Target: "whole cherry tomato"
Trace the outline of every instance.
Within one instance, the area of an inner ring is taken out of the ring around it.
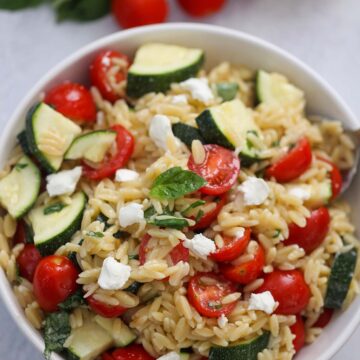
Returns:
[[[90,307],[93,311],[101,316],[108,318],[113,318],[118,317],[128,310],[128,308],[125,308],[121,306],[114,306],[103,303],[95,299],[94,298],[93,296],[89,296],[86,300]]]
[[[178,0],[179,3],[184,10],[191,15],[196,17],[200,17],[210,15],[218,11],[225,5],[226,1],[227,0]]]
[[[26,244],[24,248],[20,253],[16,260],[18,265],[19,269],[20,276],[24,277],[26,279],[31,282],[33,281],[34,275],[36,268],[42,257],[40,253],[37,249],[33,244]]]
[[[323,311],[313,326],[314,327],[318,327],[323,328],[327,326],[331,320],[334,312],[334,309],[324,309]]]
[[[293,340],[294,350],[295,348],[296,354],[305,344],[305,328],[303,320],[301,316],[297,314],[296,318],[296,322],[290,327],[291,333],[295,335],[295,337]]]
[[[122,348],[119,348],[113,351],[111,355],[107,353],[103,354],[102,356],[102,360],[155,360],[155,358],[154,358],[148,354],[142,346],[138,344],[132,344],[126,347]]]
[[[318,156],[317,157],[318,159],[327,163],[331,165],[332,169],[330,173],[330,177],[332,186],[332,195],[331,199],[333,200],[337,198],[341,191],[343,182],[342,176],[338,167],[331,161],[322,157]]]

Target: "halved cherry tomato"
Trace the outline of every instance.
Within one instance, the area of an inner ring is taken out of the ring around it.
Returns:
[[[193,16],[198,17],[210,15],[218,11],[223,7],[226,2],[226,0],[178,0],[179,3],[186,12]]]
[[[333,309],[327,309],[326,307],[313,326],[314,327],[318,327],[323,328],[327,326],[331,320],[333,315],[334,311]]]
[[[211,195],[219,195],[224,193],[231,189],[231,187],[236,183],[240,168],[240,161],[234,152],[218,145],[209,144],[204,145],[206,156],[204,162],[200,164],[196,164],[192,154],[188,161],[188,166],[190,170],[196,173],[207,181],[208,184],[199,189],[201,193]]]
[[[164,22],[167,17],[169,8],[167,0],[112,0],[112,11],[119,25],[125,28],[129,28],[146,25]]]
[[[44,101],[45,103],[51,106],[57,111],[76,122],[94,122],[96,119],[96,107],[90,92],[81,84],[69,82],[65,82],[52,88],[47,92]]]
[[[113,67],[115,65],[114,61],[118,60],[124,62],[124,66],[120,66],[119,71],[114,75],[116,83],[119,84],[125,81],[127,76],[127,71],[130,65],[130,61],[128,57],[121,53],[114,50],[106,50],[99,53],[94,60],[90,66],[90,76],[92,84],[97,87],[104,99],[113,102],[123,97],[125,93],[118,93],[111,84],[109,72]]]
[[[230,261],[234,260],[242,254],[246,249],[250,240],[251,231],[250,228],[247,228],[242,236],[238,237],[223,236],[224,246],[220,248],[216,248],[218,249],[210,255],[211,259],[219,262]]]
[[[215,197],[216,207],[212,210],[208,212],[207,212],[197,221],[195,225],[190,228],[193,231],[199,231],[208,228],[211,224],[217,217],[221,210],[224,206],[225,205],[227,200],[227,196],[224,194],[216,198]]]
[[[259,293],[267,291],[271,292],[274,298],[279,304],[278,308],[275,311],[275,313],[285,315],[295,315],[301,312],[307,305],[311,296],[310,290],[304,279],[303,273],[298,270],[291,270],[285,271],[279,270],[275,270],[272,272],[264,275],[264,283],[254,292]]]
[[[228,304],[222,304],[222,300],[225,296],[237,291],[236,285],[219,275],[212,273],[199,273],[190,278],[187,295],[190,302],[201,315],[212,318],[216,318],[224,314],[225,316],[232,312],[236,305],[236,301]],[[207,282],[206,277],[214,281],[214,284]]]
[[[331,199],[334,200],[340,194],[342,187],[343,181],[342,176],[338,167],[331,161],[322,157],[318,156],[317,157],[318,159],[327,163],[331,165],[332,169],[330,173],[330,177],[332,186],[332,195]]]
[[[105,353],[101,355],[101,359],[104,360],[114,360],[114,359],[109,353]]]
[[[33,244],[26,244],[23,250],[21,251],[16,260],[19,268],[20,275],[32,283],[36,268],[42,257],[40,253],[37,249]]]
[[[263,268],[265,265],[265,254],[262,246],[258,244],[256,249],[251,260],[238,264],[236,264],[236,259],[232,263],[226,264],[220,264],[220,272],[228,279],[237,283],[245,285],[257,279],[262,272]]]
[[[93,311],[101,316],[108,318],[113,318],[118,317],[128,310],[128,308],[125,308],[121,306],[113,306],[103,303],[100,301],[96,300],[93,296],[89,296],[86,300],[90,307]]]
[[[100,180],[105,178],[110,177],[115,173],[117,169],[124,167],[127,163],[132,155],[134,148],[134,138],[132,134],[121,125],[115,125],[110,128],[117,132],[116,142],[117,148],[116,154],[100,163],[96,169],[91,167],[85,163],[83,166],[83,175],[91,180]]]
[[[306,223],[305,227],[300,227],[293,223],[289,225],[289,236],[284,242],[285,245],[289,245],[296,244],[303,248],[307,254],[311,252],[315,249],[322,244],[329,230],[330,223],[331,219],[330,218],[329,211],[324,207],[319,208],[319,209],[312,211],[310,217],[306,219]]]
[[[301,316],[297,314],[296,318],[296,322],[290,327],[291,333],[295,335],[295,337],[293,340],[294,350],[295,348],[296,354],[305,344],[305,329],[304,322]]]
[[[26,238],[25,225],[24,220],[19,220],[17,223],[16,231],[13,237],[13,242],[14,246],[18,244],[26,244]]]
[[[267,168],[265,173],[268,178],[274,177],[278,182],[284,183],[289,182],[297,178],[302,174],[310,167],[312,159],[312,153],[310,144],[307,138],[301,138],[295,147],[291,149],[288,153],[268,168]]]
[[[35,296],[41,308],[47,312],[53,312],[58,310],[58,305],[71,295],[77,290],[78,286],[76,282],[78,275],[78,271],[75,266],[67,257],[52,255],[44,258],[40,261],[35,271],[33,282],[33,288]]]
[[[111,355],[107,353],[106,353],[102,355],[102,360],[156,360],[146,352],[142,345],[137,344],[133,344],[123,348],[119,348],[113,351]]]

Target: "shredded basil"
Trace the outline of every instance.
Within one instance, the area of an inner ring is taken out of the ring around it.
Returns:
[[[76,308],[82,305],[85,305],[85,301],[83,297],[83,294],[80,288],[75,293],[70,296],[64,301],[58,305],[59,309],[65,311],[71,311]]]
[[[54,213],[59,212],[64,208],[67,206],[67,205],[60,202],[52,204],[48,205],[50,206],[45,207],[43,211],[44,215],[49,215]]]
[[[160,215],[148,220],[148,223],[151,224],[155,225],[159,227],[170,228],[174,229],[181,230],[185,227],[189,226],[187,219],[174,216],[164,215]]]
[[[101,232],[88,231],[87,234],[87,236],[99,238],[103,238],[104,236],[105,235]]]
[[[203,200],[199,200],[197,201],[196,201],[190,205],[184,210],[180,213],[183,215],[186,215],[189,211],[205,204],[207,202]]]
[[[279,237],[281,233],[281,229],[276,229],[273,236],[271,237],[275,238]]]

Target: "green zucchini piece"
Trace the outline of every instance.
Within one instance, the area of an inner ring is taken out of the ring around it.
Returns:
[[[257,360],[258,353],[262,352],[268,345],[270,337],[270,332],[266,331],[263,334],[255,338],[245,342],[240,342],[235,345],[230,346],[226,347],[213,347],[210,349],[209,360]]]
[[[350,285],[354,273],[357,260],[358,253],[356,249],[351,249],[350,251],[342,253],[337,253],[334,259],[331,270],[330,276],[328,281],[328,285],[324,303],[324,307],[334,309],[340,309],[347,295]]]
[[[217,83],[216,86],[217,95],[223,99],[223,101],[229,101],[234,100],[236,96],[239,89],[239,85],[237,83],[233,82],[220,82],[222,83]]]
[[[19,143],[25,155],[31,156],[32,155],[27,140],[26,131],[24,130],[18,134],[17,137]]]
[[[14,218],[19,218],[26,214],[35,203],[39,194],[41,181],[41,174],[39,170],[28,156],[24,155],[16,163],[10,173],[0,180],[0,203],[9,213]]]
[[[179,122],[172,125],[172,130],[174,135],[178,138],[185,144],[189,147],[191,147],[192,141],[197,140],[198,140],[203,143],[205,143],[205,141],[202,135],[201,134],[200,130],[194,127]]]
[[[65,160],[72,160],[85,159],[96,163],[101,162],[104,158],[107,152],[114,142],[116,138],[117,134],[115,131],[109,130],[97,130],[82,135],[74,139],[71,145],[65,154]]]
[[[87,200],[86,195],[82,192],[78,192],[71,197],[72,203],[64,207],[60,211],[45,215],[44,210],[48,205],[44,205],[33,209],[28,215],[34,234],[34,243],[42,255],[49,255],[53,253],[61,246],[70,240],[73,235],[80,227]]]
[[[171,45],[156,43],[149,43],[142,46],[137,50],[134,61],[128,72],[127,87],[127,96],[134,98],[138,98],[150,92],[163,92],[167,91],[172,83],[181,82],[196,75],[200,69],[204,61],[204,51],[200,49],[194,49]]]
[[[75,137],[81,133],[81,128],[76,124],[59,113],[45,103],[39,103],[28,112],[26,119],[26,133],[28,146],[32,154],[34,155],[46,172],[51,173],[55,172],[59,170],[63,161],[63,155],[69,147]],[[48,148],[56,148],[56,150],[59,154],[50,154]]]

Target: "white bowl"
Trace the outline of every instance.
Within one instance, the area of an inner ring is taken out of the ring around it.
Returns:
[[[292,56],[278,48],[262,40],[240,32],[214,26],[193,24],[166,24],[145,27],[119,32],[99,40],[81,49],[61,63],[43,77],[33,88],[16,109],[1,136],[0,147],[0,168],[4,165],[16,141],[16,135],[24,127],[25,115],[30,106],[37,100],[40,93],[61,81],[70,79],[74,81],[88,82],[88,67],[95,54],[100,50],[109,48],[116,49],[131,55],[143,43],[156,41],[203,48],[206,52],[207,57],[206,66],[210,67],[225,60],[235,63],[244,64],[255,69],[260,68],[279,72],[285,75],[298,86],[305,91],[309,113],[327,116],[342,121],[347,128],[354,128],[360,125],[354,115],[339,96],[326,82],[307,66]],[[354,301],[349,309],[342,314],[338,314],[315,343],[303,349],[295,359],[299,360],[328,360],[335,354],[351,335],[360,321],[360,296]],[[44,344],[42,336],[36,331],[32,327],[25,317],[23,311],[19,305],[3,272],[0,270],[0,292],[7,307],[13,318],[23,332],[39,350],[43,352]],[[360,213],[360,182],[355,180],[349,195],[356,218]],[[58,355],[54,354],[52,359],[62,359]]]

